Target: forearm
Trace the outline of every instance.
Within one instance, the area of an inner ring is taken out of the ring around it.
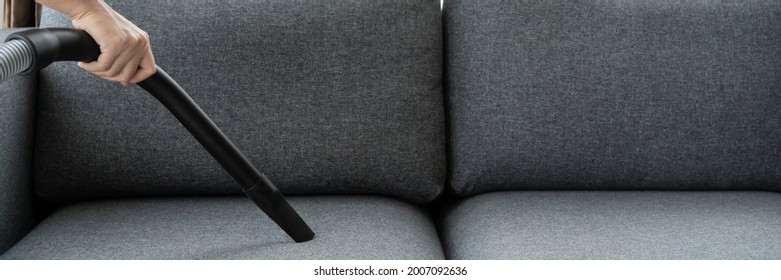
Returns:
[[[38,3],[60,12],[68,16],[73,20],[84,17],[90,13],[93,13],[99,11],[104,11],[111,8],[102,0],[34,0]]]

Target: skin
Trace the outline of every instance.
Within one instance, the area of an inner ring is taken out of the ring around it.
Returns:
[[[100,47],[102,53],[95,62],[78,62],[79,67],[104,79],[120,83],[125,86],[142,81],[155,73],[155,63],[149,40],[148,34],[129,21],[110,7],[102,0],[36,0],[36,2],[58,11],[70,17],[74,27],[85,31],[93,37]]]

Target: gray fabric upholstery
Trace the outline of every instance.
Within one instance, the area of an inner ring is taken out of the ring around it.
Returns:
[[[218,197],[115,200],[77,204],[60,210],[49,217],[2,257],[6,259],[440,259],[444,257],[433,223],[421,208],[395,199],[376,197],[291,197],[291,203],[317,234],[314,240],[297,244],[291,239],[245,197]]]
[[[222,1],[216,7],[212,1],[141,1],[107,1],[111,6],[150,34],[157,63],[182,85],[246,155],[286,194],[387,194],[415,202],[430,201],[442,192],[445,179],[444,109],[441,90],[442,44],[439,2],[435,0],[405,1],[386,0],[380,1]],[[48,67],[41,75],[41,94],[35,162],[35,191],[48,201],[143,195],[239,194],[238,186],[161,105],[139,88],[108,83],[82,72],[71,62]],[[70,22],[65,17],[46,10],[42,26],[66,26]]]
[[[746,190],[780,190],[781,180],[781,2],[760,0],[736,1],[487,1],[454,0],[445,2],[446,80],[450,132],[451,180],[456,194],[467,195],[493,190],[542,189]]]
[[[441,227],[444,248],[449,259],[780,259],[781,253],[781,194],[769,192],[649,192],[636,191],[626,192],[561,192],[549,191],[545,192],[497,192],[479,195],[465,200],[450,209],[443,219]]]
[[[0,84],[0,255],[9,248],[25,234],[33,226],[33,193],[31,183],[31,175],[33,144],[32,146],[35,111],[35,94],[37,90],[37,73],[26,76],[19,76],[10,78]],[[5,41],[6,36],[24,29],[5,29],[0,31],[0,42]]]

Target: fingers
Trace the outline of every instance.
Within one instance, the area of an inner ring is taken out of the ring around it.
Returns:
[[[115,38],[101,45],[101,54],[97,61],[88,63],[80,63],[79,66],[88,71],[104,79],[121,83],[126,86],[131,83],[139,72],[144,73],[148,73],[149,71],[140,71],[139,65],[145,56],[151,57],[151,50],[149,43],[148,35],[141,30],[129,29],[127,36],[115,36]],[[152,60],[152,69],[154,61]]]
[[[116,62],[112,68],[104,77],[105,79],[113,81],[118,82],[126,86],[130,83],[130,79],[134,76],[138,69],[138,64],[141,58],[142,57],[130,57],[128,62]]]
[[[144,56],[140,59],[138,70],[132,78],[130,79],[130,83],[135,84],[140,82],[146,79],[152,75],[156,73],[155,61],[152,53],[151,48],[147,48]]]
[[[141,41],[130,43],[132,44],[136,44],[135,48],[126,49],[125,52],[116,59],[110,69],[106,72],[98,73],[98,75],[112,81],[120,82],[124,85],[128,85],[130,83],[130,79],[134,76],[138,69],[140,60],[144,54],[145,45]]]
[[[101,46],[101,53],[97,60],[89,63],[80,62],[79,65],[81,67],[85,70],[89,72],[97,74],[98,73],[105,72],[109,70],[120,53],[116,52],[116,50],[110,50],[106,47]]]

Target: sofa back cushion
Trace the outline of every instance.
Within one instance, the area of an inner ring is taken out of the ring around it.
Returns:
[[[136,1],[107,1],[114,9],[149,33],[157,64],[171,74],[248,158],[286,194],[383,194],[418,202],[429,201],[442,192],[445,179],[444,112],[441,89],[442,45],[439,0],[398,1],[392,0],[371,1],[267,0],[219,1],[218,5],[206,0],[174,1],[144,0]],[[47,200],[67,201],[102,197],[221,194],[240,194],[240,186],[226,173],[161,104],[137,86],[126,87],[100,79],[82,71],[73,63],[58,63],[42,71],[35,157],[35,191]],[[43,15],[42,26],[71,26],[68,18],[47,9]]]
[[[723,190],[751,189],[780,190],[781,180],[781,2],[760,0],[736,1],[486,1],[454,0],[445,2],[446,97],[449,119],[451,184],[457,194],[466,195],[495,190],[524,189],[586,189]]]

